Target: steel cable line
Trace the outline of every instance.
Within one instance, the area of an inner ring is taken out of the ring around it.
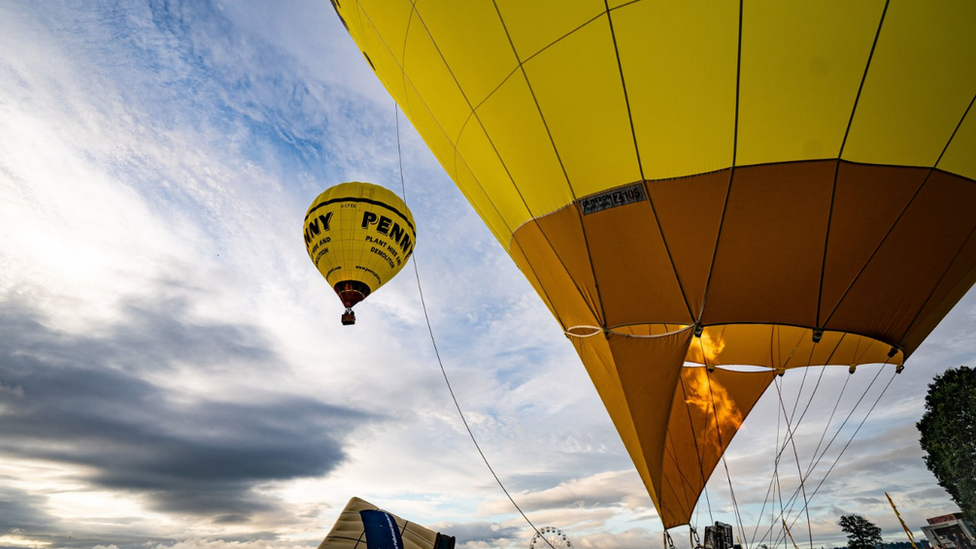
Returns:
[[[551,549],[555,549],[550,541],[544,537],[527,516],[508,491],[487,458],[468,423],[460,406],[439,352],[432,328],[423,292],[416,253],[412,257],[416,280],[419,294],[426,323],[434,352],[444,380],[450,394],[456,410],[471,440],[489,471],[500,488],[521,516],[534,532],[542,538]],[[398,163],[402,196],[406,204],[405,183],[403,172],[398,115],[399,111],[398,105],[394,101],[395,109],[395,120]]]

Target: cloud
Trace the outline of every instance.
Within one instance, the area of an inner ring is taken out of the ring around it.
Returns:
[[[500,540],[506,540],[516,537],[521,529],[512,527],[505,527],[493,522],[469,522],[461,523],[445,522],[429,525],[432,529],[455,537],[458,545],[467,545],[472,543],[483,542],[489,546]]]
[[[551,488],[534,492],[524,492],[517,495],[516,500],[525,511],[537,511],[555,509],[577,508],[616,507],[623,505],[629,508],[647,507],[650,502],[639,476],[635,470],[602,472],[585,478],[570,479]],[[506,499],[499,498],[482,505],[482,512],[489,514],[500,514],[511,511],[511,503]]]
[[[226,539],[198,538],[191,538],[177,542],[157,543],[147,543],[142,545],[147,549],[314,549],[314,545],[296,543],[270,537],[263,539],[259,537],[255,539],[242,540]]]
[[[255,392],[249,401],[224,401],[204,396],[193,398],[148,381],[144,376],[175,369],[178,363],[207,370],[216,360],[230,371],[268,365],[267,374],[274,375],[276,356],[254,336],[245,346],[240,337],[256,329],[247,325],[187,325],[181,322],[178,308],[145,305],[129,308],[129,316],[100,336],[77,336],[46,327],[43,320],[25,305],[7,302],[0,306],[0,325],[7,336],[0,343],[0,383],[18,390],[1,394],[0,452],[9,456],[50,461],[85,467],[84,481],[94,486],[138,493],[147,499],[150,508],[164,513],[200,515],[222,523],[246,522],[252,513],[274,511],[277,502],[254,491],[261,483],[326,475],[347,458],[341,441],[360,424],[381,420],[374,414],[301,397]]]
[[[636,547],[662,547],[663,543],[660,535],[653,535],[649,530],[641,528],[634,528],[613,534],[605,532],[584,536],[578,539],[572,539],[574,546],[586,549],[628,549]]]
[[[25,491],[0,484],[0,535],[15,531],[36,531],[50,528],[57,521],[43,510],[45,498]],[[9,477],[0,477],[0,481],[5,484],[11,480]]]

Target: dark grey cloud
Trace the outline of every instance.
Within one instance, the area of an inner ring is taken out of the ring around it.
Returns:
[[[0,302],[0,354],[26,360],[35,357],[52,366],[69,366],[75,368],[110,368],[132,372],[143,371],[159,371],[183,363],[192,363],[197,369],[216,370],[225,369],[225,364],[232,363],[236,372],[245,369],[280,370],[282,365],[273,352],[269,341],[259,329],[247,324],[224,324],[195,321],[188,318],[189,297],[196,290],[184,287],[170,280],[160,283],[158,300],[152,302],[131,300],[123,304],[124,319],[109,326],[96,326],[91,337],[76,337],[53,332],[46,327],[44,319],[25,303],[9,298]]]
[[[938,486],[908,493],[906,496],[910,499],[914,500],[933,499],[948,499],[947,492],[942,488]]]
[[[9,299],[0,303],[0,454],[86,466],[92,473],[84,480],[96,486],[133,492],[145,496],[151,507],[162,512],[196,515],[221,523],[246,522],[253,513],[275,510],[276,502],[250,490],[264,482],[325,475],[346,458],[341,442],[359,423],[380,419],[368,413],[301,397],[267,394],[249,396],[247,402],[191,398],[150,382],[148,374],[171,371],[176,363],[197,368],[264,369],[272,376],[286,368],[256,328],[244,324],[188,323],[181,300],[129,304],[120,322],[99,328],[96,335],[75,335],[47,326],[44,318],[24,304]],[[33,505],[28,498],[23,505],[11,504],[27,514]]]
[[[10,477],[0,476],[0,535],[17,530],[37,530],[49,528],[56,521],[41,509],[46,501],[44,497],[30,494],[25,491],[2,485],[10,480]]]

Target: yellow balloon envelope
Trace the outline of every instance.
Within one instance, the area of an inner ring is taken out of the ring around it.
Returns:
[[[377,75],[444,167],[534,287],[574,343],[667,528],[687,522],[709,476],[743,420],[779,370],[816,364],[902,363],[976,281],[976,2],[968,0],[903,1],[863,0],[696,2],[681,0],[471,0],[463,1],[360,0],[332,3]],[[769,367],[757,373],[722,369],[729,364]]]
[[[346,309],[342,324],[351,324],[356,321],[351,308],[387,282],[401,270],[413,252],[416,240],[416,231],[412,215],[404,202],[394,193],[381,186],[359,182],[350,182],[334,186],[321,193],[312,203],[305,217],[304,238],[309,257],[336,292]]]

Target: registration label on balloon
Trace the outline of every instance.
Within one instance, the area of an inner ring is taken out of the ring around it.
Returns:
[[[583,214],[586,215],[616,207],[643,201],[647,198],[642,184],[638,183],[632,185],[607,191],[581,199],[580,204]]]

